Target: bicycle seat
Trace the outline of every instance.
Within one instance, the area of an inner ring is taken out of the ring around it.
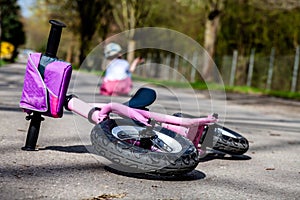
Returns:
[[[146,110],[146,107],[152,104],[156,99],[156,94],[155,90],[148,88],[140,88],[131,98],[129,101],[124,103],[124,105],[126,105],[132,108],[141,109]]]

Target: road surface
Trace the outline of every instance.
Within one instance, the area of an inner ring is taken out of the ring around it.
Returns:
[[[164,178],[153,176],[135,176],[131,174],[122,174],[108,168],[111,162],[88,151],[91,147],[89,139],[89,134],[92,127],[86,120],[66,111],[62,119],[54,119],[46,118],[42,124],[38,144],[40,150],[34,152],[22,151],[20,147],[24,146],[29,122],[25,120],[25,115],[18,106],[21,95],[25,64],[15,64],[0,68],[0,163],[0,199],[145,199],[273,199],[299,199],[300,193],[300,103],[296,102],[261,96],[249,95],[226,94],[226,100],[221,93],[210,93],[151,85],[157,92],[159,97],[150,110],[164,112],[170,114],[180,111],[196,115],[207,114],[217,111],[221,112],[220,118],[225,125],[242,133],[250,141],[250,148],[244,157],[234,158],[230,157],[208,156],[203,159],[194,171],[182,177]],[[81,98],[88,101],[98,101],[107,102],[114,101],[123,102],[127,101],[129,97],[101,97],[98,93],[99,78],[91,74],[74,72],[69,92],[75,92]],[[151,86],[140,82],[134,84],[134,90],[140,86]]]

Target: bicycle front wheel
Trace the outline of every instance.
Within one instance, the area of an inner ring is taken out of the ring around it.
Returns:
[[[167,129],[160,127],[155,127],[151,133],[151,137],[148,137],[141,133],[146,130],[146,127],[135,124],[134,121],[122,119],[118,120],[108,119],[95,126],[91,133],[91,141],[97,154],[106,158],[117,165],[119,171],[134,173],[155,173],[163,175],[170,175],[187,173],[195,169],[199,162],[198,152],[194,145],[187,139]]]

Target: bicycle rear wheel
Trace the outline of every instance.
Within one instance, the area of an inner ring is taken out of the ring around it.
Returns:
[[[118,120],[108,119],[95,126],[91,133],[91,138],[92,144],[97,154],[106,158],[114,163],[119,171],[134,173],[155,173],[163,175],[170,175],[187,173],[195,169],[199,162],[198,152],[194,145],[187,139],[167,129],[160,127],[154,127],[151,138],[151,139],[145,137],[139,133],[146,130],[146,127],[135,124],[132,120],[128,120],[122,119]]]
[[[241,155],[245,153],[246,153],[249,148],[249,143],[247,139],[238,133],[232,130],[222,126],[218,124],[213,124],[208,126],[207,130],[204,134],[203,139],[204,140],[199,142],[205,147],[209,147],[215,150],[223,152],[232,155]]]
[[[249,143],[247,139],[238,133],[232,130],[220,125],[215,123],[211,125],[207,125],[199,143],[200,143],[202,149],[209,148],[228,154],[233,155],[241,155],[245,153],[246,153],[249,148]],[[178,117],[195,118],[195,116],[183,113],[174,113],[173,115]]]

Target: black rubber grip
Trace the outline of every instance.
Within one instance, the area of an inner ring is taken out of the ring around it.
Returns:
[[[51,20],[48,22],[52,25],[51,28],[48,39],[47,46],[46,50],[45,55],[50,57],[55,58],[57,53],[58,48],[60,41],[62,31],[62,27],[63,28],[67,26],[63,23],[55,20]]]

